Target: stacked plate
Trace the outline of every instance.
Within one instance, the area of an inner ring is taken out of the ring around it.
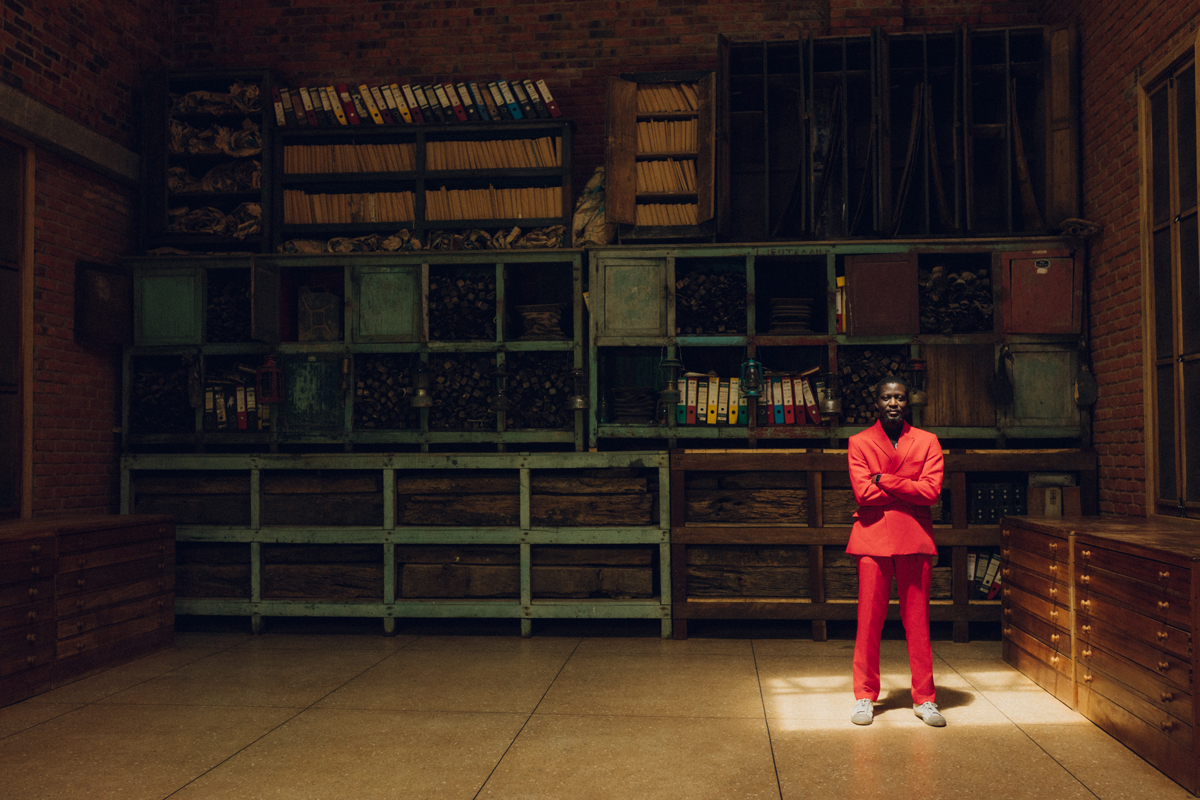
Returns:
[[[523,340],[540,340],[551,339],[562,340],[567,338],[561,327],[561,321],[563,309],[563,304],[539,304],[535,305],[517,305],[517,310],[521,317],[525,331],[519,338]]]
[[[615,387],[610,390],[612,398],[611,412],[613,417],[613,421],[619,423],[647,423],[653,421],[657,402],[657,395],[653,388],[647,387]]]
[[[795,335],[812,333],[811,326],[811,318],[812,298],[771,298],[770,335]]]

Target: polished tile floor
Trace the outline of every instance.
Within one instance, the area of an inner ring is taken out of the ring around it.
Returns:
[[[239,631],[180,632],[174,647],[0,710],[0,799],[9,800],[312,798],[319,799],[510,800],[832,798],[1106,798],[1167,800],[1192,796],[1001,661],[999,642],[935,643],[935,676],[948,727],[931,729],[912,715],[904,641],[883,642],[884,691],[873,726],[852,726],[851,641],[766,638],[701,638],[668,642],[649,636],[573,635],[447,635],[427,626],[389,638],[368,633],[313,633],[293,628],[254,636]]]

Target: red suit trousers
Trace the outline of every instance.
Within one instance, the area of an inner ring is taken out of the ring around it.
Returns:
[[[856,699],[878,700],[880,689],[880,640],[888,609],[893,574],[897,582],[900,611],[906,635],[912,682],[911,691],[913,702],[918,705],[935,700],[929,622],[929,606],[933,557],[924,553],[886,557],[861,555],[858,560],[859,593],[858,598],[857,632],[853,664],[854,691]]]

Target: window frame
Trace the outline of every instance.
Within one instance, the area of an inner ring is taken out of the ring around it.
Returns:
[[[1200,33],[1176,47],[1143,74],[1138,83],[1138,130],[1140,165],[1140,252],[1142,263],[1142,338],[1145,475],[1145,501],[1147,516],[1200,517],[1200,501],[1186,502],[1188,462],[1192,459],[1200,460],[1200,452],[1188,455],[1186,448],[1186,432],[1181,424],[1186,390],[1180,353],[1182,324],[1179,303],[1181,257],[1180,250],[1180,215],[1168,221],[1171,240],[1172,299],[1171,324],[1173,371],[1173,419],[1177,500],[1160,500],[1159,428],[1156,345],[1157,317],[1153,240],[1156,229],[1163,226],[1154,222],[1153,144],[1151,96],[1191,64],[1195,78],[1196,149],[1200,161]],[[1169,192],[1172,215],[1179,210],[1178,170],[1172,162]],[[1171,103],[1168,108],[1169,139],[1174,142],[1177,135],[1176,105]],[[1200,217],[1200,173],[1197,169],[1197,207],[1195,214]]]

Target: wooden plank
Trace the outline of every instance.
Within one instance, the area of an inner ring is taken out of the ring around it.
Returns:
[[[635,164],[637,149],[636,133],[637,83],[610,76],[607,83],[605,171],[605,198],[606,220],[611,223],[635,224],[636,220],[636,177]]]
[[[396,485],[398,495],[421,495],[444,494],[473,495],[482,494],[517,494],[519,489],[518,475],[516,470],[501,472],[491,471],[464,470],[447,472],[435,475],[420,475],[398,471]]]
[[[175,589],[177,597],[250,597],[250,566],[248,562],[244,564],[178,564],[175,569]]]
[[[262,594],[263,598],[307,598],[327,600],[362,598],[382,598],[383,588],[383,565],[341,564],[268,564],[263,565],[264,582]]]
[[[689,566],[687,570],[689,597],[714,597],[723,596],[746,597],[782,597],[805,598],[812,596],[809,585],[810,573],[808,567],[769,567],[755,566],[747,569],[724,567],[711,567]]]
[[[263,525],[296,525],[381,526],[383,519],[383,499],[382,492],[345,494],[263,494],[261,516]]]
[[[927,427],[992,427],[996,425],[996,407],[988,386],[994,375],[994,351],[992,345],[924,345],[921,356],[926,360],[928,374],[926,385],[929,403],[922,411],[922,424]]]
[[[397,513],[402,525],[477,526],[517,526],[519,522],[519,498],[516,494],[508,495],[477,495],[468,505],[460,497],[441,495],[417,495],[397,498]]]
[[[568,495],[591,494],[644,494],[650,491],[647,478],[641,477],[599,477],[577,474],[573,471],[556,474],[541,471],[531,474],[531,491],[535,494],[563,494]]]
[[[763,566],[772,567],[786,566],[807,568],[810,560],[810,553],[808,547],[764,547],[742,546],[718,546],[700,545],[689,547],[687,551],[687,565],[692,566],[759,567]]]
[[[531,500],[531,520],[533,525],[542,526],[642,525],[654,524],[655,518],[656,497],[647,494],[615,495],[590,494],[586,495],[532,495]]]
[[[249,564],[249,547],[246,543],[200,542],[176,542],[176,565],[185,564]]]
[[[364,563],[375,564],[382,563],[383,551],[380,545],[311,545],[289,544],[264,544],[262,548],[262,561],[267,564],[306,564],[341,563]]]
[[[152,495],[134,494],[134,512],[140,514],[170,514],[180,525],[248,525],[250,521],[250,495],[247,487],[246,493],[232,494],[188,495]]]
[[[137,495],[180,494],[184,495],[209,494],[249,494],[249,480],[247,474],[231,475],[222,473],[180,474],[163,475],[162,473],[150,476],[135,474],[132,482],[133,490]]]
[[[264,471],[261,477],[261,490],[263,494],[366,494],[382,492],[382,474],[356,473],[333,475],[323,474],[319,475]]]
[[[744,490],[690,491],[686,497],[687,519],[700,523],[726,522],[759,523],[775,522],[782,523],[807,524],[807,491],[803,489],[790,490]]]
[[[653,571],[647,567],[600,567],[556,566],[552,567],[535,567],[531,569],[532,591],[534,598],[574,598],[595,597],[618,598],[639,598],[653,596]]]

